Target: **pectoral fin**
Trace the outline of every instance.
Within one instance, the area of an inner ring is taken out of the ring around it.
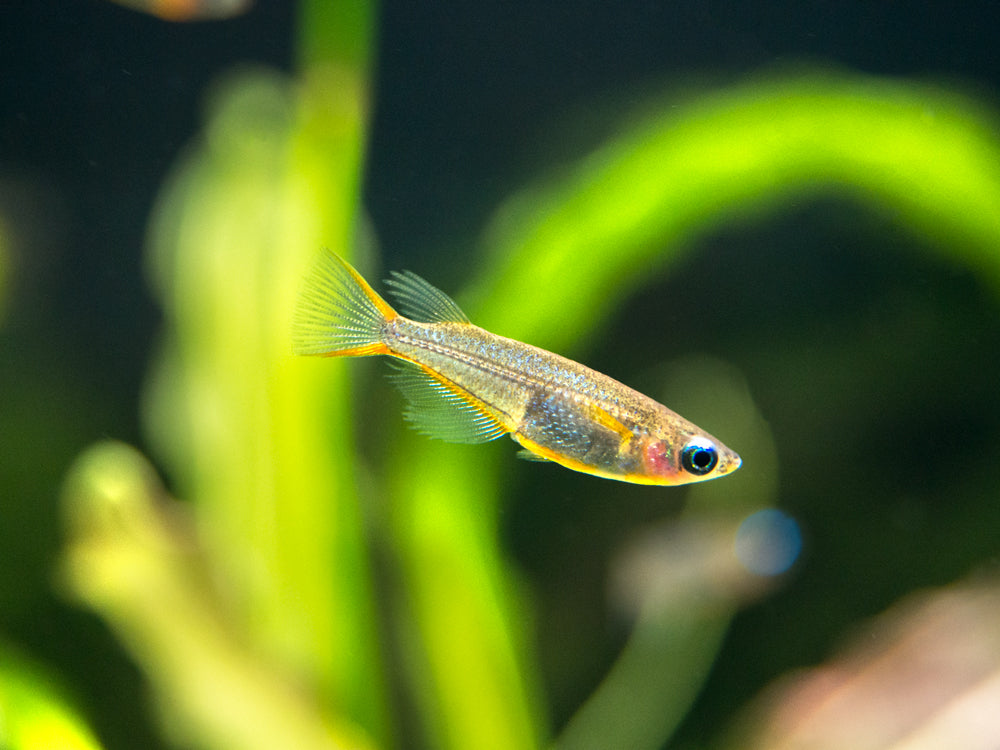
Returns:
[[[550,462],[550,459],[525,448],[520,450],[516,454],[517,457],[524,460],[536,462]]]
[[[620,450],[627,446],[635,434],[631,430],[615,417],[607,411],[594,403],[590,409],[590,416],[593,421],[603,426],[619,435],[621,442],[618,450]]]

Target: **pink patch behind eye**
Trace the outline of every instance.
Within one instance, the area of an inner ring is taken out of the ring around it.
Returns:
[[[664,441],[658,440],[648,442],[644,449],[644,461],[648,475],[665,476],[676,474],[676,467],[670,455],[668,446]]]

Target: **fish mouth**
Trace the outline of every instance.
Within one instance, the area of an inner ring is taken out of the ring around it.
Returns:
[[[741,467],[742,463],[742,458],[736,453],[731,451],[727,451],[717,472],[721,475],[732,473]]]

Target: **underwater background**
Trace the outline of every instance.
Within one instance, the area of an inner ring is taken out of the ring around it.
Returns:
[[[493,748],[996,747],[1000,693],[1000,453],[1000,13],[993,2],[428,3],[85,1],[50,4],[15,0],[0,5],[0,746],[14,748]],[[518,459],[510,441],[457,447],[411,434],[381,363],[292,358],[289,325],[301,279],[324,246],[346,255],[371,279],[405,267],[450,293],[483,328],[563,353],[662,401],[740,452],[745,464],[734,476],[687,489],[628,486]]]

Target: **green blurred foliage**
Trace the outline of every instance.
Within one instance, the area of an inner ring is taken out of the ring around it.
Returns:
[[[37,665],[30,662],[5,644],[0,644],[0,746],[8,750],[39,750],[43,748],[59,748],[63,750],[100,750],[101,745],[53,678]]]
[[[298,282],[319,246],[358,253],[357,180],[364,108],[361,79],[337,68],[293,83],[266,73],[248,72],[219,86],[205,139],[171,181],[154,225],[152,267],[172,328],[151,384],[148,422],[184,496],[191,499],[205,564],[223,586],[217,600],[203,605],[227,614],[249,647],[244,659],[261,659],[320,697],[333,718],[368,734],[378,747],[392,741],[367,549],[373,542],[388,549],[398,589],[391,607],[410,690],[430,747],[527,748],[543,744],[548,733],[524,594],[500,551],[498,522],[507,451],[444,445],[402,432],[384,436],[386,464],[359,474],[348,364],[292,358],[286,337]],[[556,185],[530,191],[502,211],[468,311],[491,328],[560,349],[571,348],[656,266],[675,260],[689,235],[733,212],[759,211],[796,192],[834,184],[897,211],[918,232],[927,232],[950,257],[994,273],[999,218],[985,207],[1000,204],[997,148],[978,112],[932,90],[844,76],[810,74],[747,84],[636,123]],[[683,719],[717,654],[727,622],[740,603],[760,594],[745,572],[717,578],[718,564],[739,518],[776,500],[777,466],[773,444],[740,380],[711,364],[688,363],[673,379],[673,390],[702,401],[703,423],[726,425],[727,440],[744,447],[748,467],[732,478],[694,489],[690,523],[714,516],[723,527],[696,544],[691,581],[637,610],[635,631],[607,681],[568,726],[560,747],[600,747],[626,736],[633,747],[660,747]],[[191,655],[165,660],[136,634],[129,596],[103,601],[80,582],[76,592],[130,636],[131,647],[169,705],[190,690],[163,672]],[[210,725],[211,706],[185,711],[189,721]],[[374,504],[384,513],[365,528],[365,507]],[[172,627],[190,630],[176,605]]]
[[[1000,164],[993,118],[974,104],[934,87],[809,70],[788,75],[771,75],[702,97],[679,110],[671,105],[640,120],[578,165],[568,179],[520,194],[503,208],[489,235],[488,257],[475,288],[481,305],[473,316],[489,329],[503,324],[509,335],[563,351],[573,346],[578,331],[599,322],[622,296],[647,278],[651,270],[675,260],[693,234],[736,215],[753,215],[789,199],[837,188],[881,210],[898,211],[900,220],[936,241],[950,259],[969,264],[992,283],[997,283],[996,239],[1000,231]],[[528,298],[536,304],[510,307],[511,298]]]
[[[283,746],[331,749],[369,747],[363,734],[340,718],[324,719],[315,691],[302,695],[297,677],[286,668],[269,667],[271,660],[263,658],[245,629],[235,625],[211,576],[212,561],[201,556],[194,529],[178,507],[164,507],[165,493],[152,468],[136,451],[123,444],[109,442],[96,445],[81,457],[67,479],[65,511],[70,545],[67,550],[66,579],[72,592],[103,614],[146,671],[155,690],[165,736],[182,746],[260,748]]]

